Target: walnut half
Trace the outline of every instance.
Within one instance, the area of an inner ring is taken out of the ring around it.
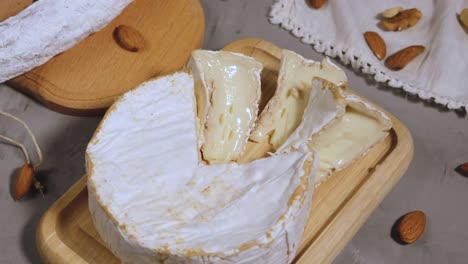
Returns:
[[[388,18],[383,18],[380,23],[380,26],[384,29],[388,31],[401,31],[411,27],[417,24],[421,18],[422,14],[420,10],[416,8],[410,8],[412,9],[408,9],[400,11],[399,13],[392,17]]]

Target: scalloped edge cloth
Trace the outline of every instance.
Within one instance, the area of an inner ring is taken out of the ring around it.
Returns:
[[[375,80],[396,88],[401,88],[410,93],[417,94],[421,99],[432,100],[451,109],[468,108],[468,31],[463,28],[458,20],[458,13],[464,8],[468,8],[468,0],[400,1],[336,0],[330,1],[323,7],[317,10],[310,7],[305,0],[278,0],[273,5],[269,13],[271,23],[279,25],[288,30],[306,44],[311,44],[316,51],[341,60],[344,64],[350,64],[354,70],[373,75]],[[411,62],[401,71],[392,71],[385,67],[384,62],[377,59],[367,45],[363,36],[365,31],[375,31],[384,39],[387,45],[387,57],[401,49],[411,45],[422,45],[426,46],[426,51]],[[401,6],[406,9],[415,7],[421,10],[423,17],[414,27],[398,32],[387,32],[380,29],[377,25],[379,21],[377,17],[383,10],[396,6]]]

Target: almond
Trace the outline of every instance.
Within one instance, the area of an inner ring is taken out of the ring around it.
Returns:
[[[385,18],[391,18],[395,16],[403,10],[405,10],[402,7],[398,6],[399,7],[395,7],[384,10],[381,15]]]
[[[326,0],[309,0],[309,3],[313,8],[318,9],[322,7],[326,2]]]
[[[423,211],[413,211],[403,216],[397,226],[397,232],[400,240],[405,243],[410,244],[415,242],[421,237],[424,232],[426,224],[426,217]]]
[[[390,18],[385,18],[381,20],[380,25],[382,28],[388,31],[401,31],[416,25],[421,18],[422,14],[420,10],[416,8],[411,8],[413,9],[408,9],[400,11],[398,14]]]
[[[131,27],[125,25],[121,25],[116,28],[115,29],[113,35],[116,42],[119,46],[128,51],[133,52],[137,52],[143,49],[144,48],[144,44],[145,42],[143,36],[135,29]]]
[[[466,8],[462,10],[459,16],[459,18],[461,22],[467,30],[468,28],[468,8]]]
[[[364,33],[364,37],[368,45],[376,57],[380,60],[384,59],[386,56],[386,45],[384,41],[378,33],[370,31]]]
[[[463,164],[460,166],[460,167],[462,171],[468,173],[468,162]]]
[[[416,57],[425,51],[425,47],[421,45],[414,45],[405,48],[395,53],[387,58],[385,63],[388,68],[392,70],[397,71],[402,69],[410,62]]]
[[[464,176],[468,177],[468,162],[465,163],[460,165],[455,169],[455,170],[461,174],[463,176]]]
[[[14,200],[16,201],[20,200],[26,196],[26,195],[30,190],[33,182],[34,176],[34,170],[31,164],[25,163],[20,169],[17,174],[16,176],[14,188]]]

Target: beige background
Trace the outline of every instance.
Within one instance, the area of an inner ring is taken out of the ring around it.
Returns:
[[[408,126],[413,135],[415,144],[415,157],[407,173],[335,261],[335,263],[425,263],[466,263],[468,259],[468,178],[462,177],[454,171],[455,166],[463,162],[468,162],[468,119],[464,113],[457,113],[420,101],[415,97],[382,85],[346,69],[350,82],[350,87],[387,109]],[[23,163],[22,153],[16,149],[0,144],[0,263],[42,263],[38,257],[34,239],[35,227],[42,213],[84,173],[84,150],[101,117],[72,117],[50,111],[29,98],[4,85],[0,85],[0,109],[13,113],[25,120],[36,134],[44,152],[45,160],[41,175],[50,192],[45,198],[37,197],[17,203],[12,201],[9,187],[11,174]],[[321,59],[322,55],[315,53],[311,47],[302,43],[285,31],[268,23],[267,16],[272,0],[202,0],[207,20],[204,48],[217,49],[234,40],[247,37],[263,38],[285,48],[293,50],[308,58]],[[402,246],[391,240],[390,231],[393,222],[402,214],[417,209],[425,211],[428,216],[427,230],[422,239],[412,245]],[[0,117],[0,133],[7,134],[30,143],[25,131],[19,126]]]

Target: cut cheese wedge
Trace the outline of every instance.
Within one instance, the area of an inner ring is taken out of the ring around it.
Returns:
[[[320,183],[334,172],[344,169],[354,161],[368,152],[371,147],[385,138],[388,134],[392,126],[392,121],[385,114],[357,96],[350,94],[346,92],[342,92],[346,106],[346,110],[344,114],[335,119],[320,131],[312,136],[312,148],[316,150],[320,160],[319,171],[316,179],[316,183]]]
[[[221,264],[236,263],[292,263],[299,245],[311,207],[314,177],[318,163],[306,145],[285,153],[277,154],[245,164],[232,163],[207,165],[200,162],[196,124],[194,84],[191,74],[177,73],[172,75],[144,83],[136,89],[126,94],[113,105],[104,118],[87,149],[87,169],[90,213],[97,231],[108,248],[124,263],[217,263]]]
[[[281,153],[296,148],[305,143],[304,139],[308,140],[335,119],[343,115],[345,111],[345,102],[341,88],[330,82],[324,80],[317,77],[312,80],[311,88],[309,88],[310,94],[303,113],[295,118],[300,121],[297,127],[291,134],[285,134],[286,140],[277,150],[277,153]]]
[[[316,185],[324,180],[334,172],[344,168],[363,155],[374,145],[386,137],[392,125],[390,120],[385,114],[356,96],[345,91],[346,85],[346,77],[343,71],[326,59],[320,63],[305,59],[299,55],[283,49],[277,90],[258,120],[250,139],[257,142],[264,142],[267,138],[272,148],[277,153],[286,152],[296,148],[306,141],[311,141],[310,147],[316,151],[320,160],[319,170],[316,180]]]
[[[237,161],[244,150],[258,113],[258,106],[261,90],[260,75],[263,65],[252,58],[240,54],[223,51],[216,51],[197,50],[192,53],[192,58],[189,64],[195,79],[195,91],[197,102],[198,132],[200,136],[200,145],[203,159],[211,163],[223,163],[233,161]]]
[[[293,133],[287,135],[286,141],[277,149],[276,153],[282,153],[294,149],[303,144],[305,138],[309,142],[310,148],[316,152],[319,159],[319,170],[315,182],[319,184],[334,172],[344,169],[354,161],[365,154],[370,148],[387,136],[392,126],[391,120],[382,112],[370,104],[330,82],[319,78],[314,78],[311,85],[309,98],[303,114],[299,117],[301,121]]]
[[[318,77],[325,79],[337,85],[345,85],[347,81],[345,73],[328,59],[324,59],[321,63],[305,59],[301,56],[291,51],[283,50],[281,58],[281,65],[278,80],[278,85],[275,93],[260,116],[255,128],[253,131],[250,139],[256,142],[261,142],[270,136],[269,142],[275,150],[279,148],[300,124],[311,93],[311,86],[313,78]]]

